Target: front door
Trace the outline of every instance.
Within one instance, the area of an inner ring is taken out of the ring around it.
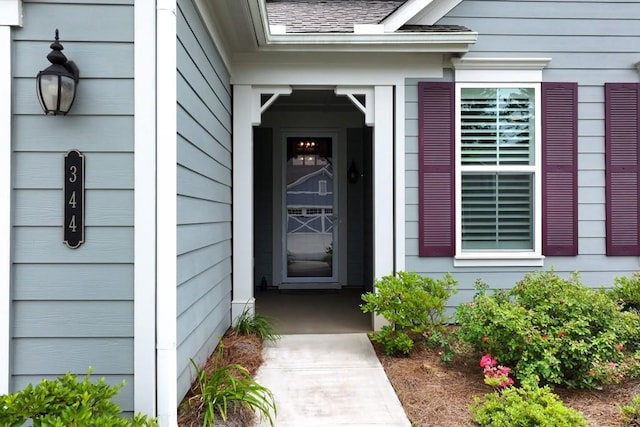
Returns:
[[[306,135],[297,133],[284,135],[284,161],[283,198],[284,204],[282,212],[283,226],[283,272],[283,281],[292,284],[299,283],[302,288],[318,284],[337,283],[337,277],[337,208],[337,180],[334,174],[335,170],[334,155],[335,135]]]

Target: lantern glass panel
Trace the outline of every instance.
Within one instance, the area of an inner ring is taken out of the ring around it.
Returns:
[[[59,110],[65,114],[69,111],[74,100],[75,94],[75,83],[72,77],[65,76],[60,76],[60,91]]]

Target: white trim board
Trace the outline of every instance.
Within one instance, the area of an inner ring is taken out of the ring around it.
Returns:
[[[0,0],[0,26],[22,26],[22,0]]]
[[[12,67],[11,56],[11,26],[0,26],[0,52],[6,52],[4,60],[0,62],[0,99],[4,100],[0,104],[0,144],[2,155],[0,155],[0,198],[3,202],[0,212],[0,270],[0,394],[5,394],[9,392],[10,376],[10,354],[11,332],[10,326],[11,296],[11,198],[12,192],[11,185],[11,152],[12,148],[11,127],[11,103],[12,94],[11,90],[12,80],[11,71]]]
[[[134,218],[134,376],[134,411],[152,416],[156,416],[156,355],[155,351],[156,323],[155,301],[156,297],[156,164],[156,118],[155,43],[156,31],[155,6],[153,2],[135,2],[134,7],[135,33],[134,58],[135,69],[134,82],[134,95],[136,100],[134,110],[135,183]]]
[[[157,203],[156,218],[156,249],[157,253],[156,276],[157,289],[156,310],[163,315],[156,316],[157,340],[157,413],[160,425],[164,427],[172,427],[177,425],[177,304],[177,288],[176,284],[177,270],[177,157],[176,143],[177,139],[177,85],[176,12],[177,6],[175,0],[160,0],[158,4],[157,14],[156,59],[156,137],[157,150],[156,199]]]

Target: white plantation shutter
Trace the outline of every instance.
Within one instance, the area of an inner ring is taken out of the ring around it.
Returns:
[[[533,249],[533,216],[534,206],[533,173],[487,173],[469,172],[462,174],[462,250],[502,250]]]
[[[461,88],[461,179],[462,203],[461,210],[462,250],[532,250],[534,243],[534,158],[535,124],[534,109],[535,97],[533,88]]]

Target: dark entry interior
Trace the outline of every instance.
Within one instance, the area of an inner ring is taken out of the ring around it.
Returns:
[[[294,90],[291,95],[278,98],[263,115],[262,127],[254,127],[254,282],[257,312],[270,317],[280,333],[316,333],[361,332],[371,330],[371,316],[363,314],[359,307],[362,293],[372,289],[373,272],[372,253],[372,129],[364,126],[364,116],[346,97],[334,95],[333,90]],[[282,253],[277,253],[279,235],[276,222],[282,220],[278,214],[281,202],[274,197],[280,184],[277,175],[283,172],[274,169],[275,144],[283,144],[281,128],[329,129],[338,130],[342,136],[337,142],[343,146],[333,154],[334,159],[340,151],[339,172],[335,173],[338,180],[338,190],[344,197],[340,210],[340,226],[344,229],[340,242],[342,270],[338,289],[280,289],[277,278],[281,276],[280,271],[275,271]],[[345,117],[356,117],[347,121]]]

